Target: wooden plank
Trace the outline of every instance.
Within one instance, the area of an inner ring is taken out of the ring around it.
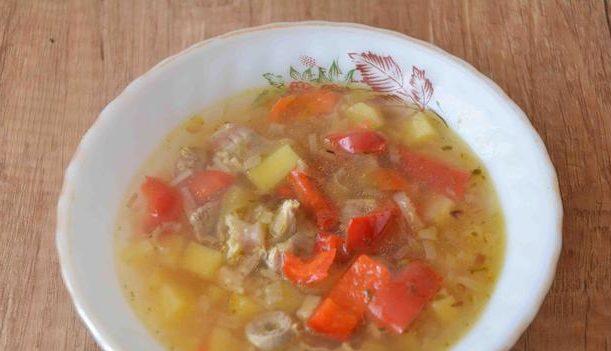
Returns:
[[[611,350],[611,173],[611,24],[608,1],[440,1],[307,1],[291,2],[279,0],[235,1],[222,0],[169,2],[157,0],[55,1],[29,1],[7,0],[0,2],[0,224],[0,350],[94,350],[98,348],[76,316],[60,278],[54,244],[55,205],[64,170],[80,138],[102,108],[130,82],[160,60],[200,40],[238,28],[272,22],[316,19],[357,22],[396,30],[430,42],[468,61],[495,81],[523,108],[545,141],[558,172],[565,209],[564,246],[554,285],[535,321],[513,349],[518,350]]]

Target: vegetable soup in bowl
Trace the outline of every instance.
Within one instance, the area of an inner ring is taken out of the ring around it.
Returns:
[[[554,170],[540,139],[518,107],[491,82],[459,60],[427,44],[396,33],[358,25],[310,22],[294,24],[277,24],[235,32],[199,44],[159,64],[129,87],[105,109],[85,137],[68,169],[60,202],[57,239],[64,279],[80,315],[105,350],[235,351],[240,350],[334,351],[345,350],[501,350],[510,348],[533,318],[552,280],[560,245],[561,207]]]

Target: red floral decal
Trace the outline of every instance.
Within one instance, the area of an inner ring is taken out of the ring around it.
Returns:
[[[306,67],[311,68],[316,66],[316,60],[313,58],[307,55],[301,55],[300,58],[301,63]]]
[[[425,77],[425,70],[419,70],[417,67],[413,66],[411,79],[410,80],[412,98],[417,105],[419,105],[420,109],[424,109],[430,100],[432,96],[433,92],[433,87],[431,81]]]
[[[409,81],[409,91],[403,73],[400,67],[391,56],[382,56],[369,52],[365,53],[350,53],[349,57],[355,62],[356,68],[360,73],[364,82],[368,85],[375,91],[387,93],[387,98],[393,101],[404,103],[409,100],[416,104],[421,111],[425,109],[432,96],[433,90],[432,83],[425,76],[425,71],[417,68],[413,66],[411,79]]]

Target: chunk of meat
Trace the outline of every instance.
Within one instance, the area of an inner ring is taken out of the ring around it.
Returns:
[[[216,151],[213,156],[212,163],[212,167],[234,174],[244,172],[250,167],[252,167],[252,160],[262,153],[269,142],[251,129],[230,123],[225,125],[212,135],[211,139],[213,147]]]
[[[218,237],[216,236],[217,218],[220,211],[220,201],[210,201],[199,207],[189,215],[189,221],[193,229],[196,238],[200,243],[213,244],[218,243]]]
[[[227,238],[226,242],[227,250],[227,257],[230,262],[235,261],[240,254],[248,254],[253,253],[259,250],[264,250],[265,241],[265,233],[263,225],[258,222],[251,224],[243,221],[233,214],[230,214],[225,217],[225,224],[227,228]]]
[[[296,224],[295,211],[299,208],[300,204],[297,200],[290,199],[282,202],[273,217],[270,227],[270,233],[276,240],[281,239],[293,234],[296,228]]]
[[[198,171],[204,169],[206,161],[206,155],[199,150],[195,148],[191,147],[182,147],[179,152],[179,155],[176,161],[175,168],[175,172],[177,175],[187,171]]]

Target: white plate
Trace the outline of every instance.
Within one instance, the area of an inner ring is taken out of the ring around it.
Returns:
[[[57,242],[63,277],[79,314],[103,349],[116,351],[163,350],[133,314],[120,289],[113,261],[113,230],[120,202],[132,177],[165,135],[188,116],[224,97],[246,89],[267,84],[262,74],[271,73],[290,81],[289,66],[297,67],[301,73],[311,66],[329,68],[336,59],[344,75],[358,63],[364,64],[362,74],[385,79],[380,88],[436,110],[479,156],[491,174],[505,215],[507,237],[505,262],[495,291],[480,319],[462,340],[454,346],[454,350],[504,350],[510,348],[535,316],[553,278],[561,244],[562,207],[555,172],[541,140],[522,111],[491,81],[464,62],[433,46],[398,33],[360,25],[320,22],[274,24],[241,30],[202,42],[162,62],[133,82],[104,109],[95,123],[84,136],[67,170],[58,206]]]

